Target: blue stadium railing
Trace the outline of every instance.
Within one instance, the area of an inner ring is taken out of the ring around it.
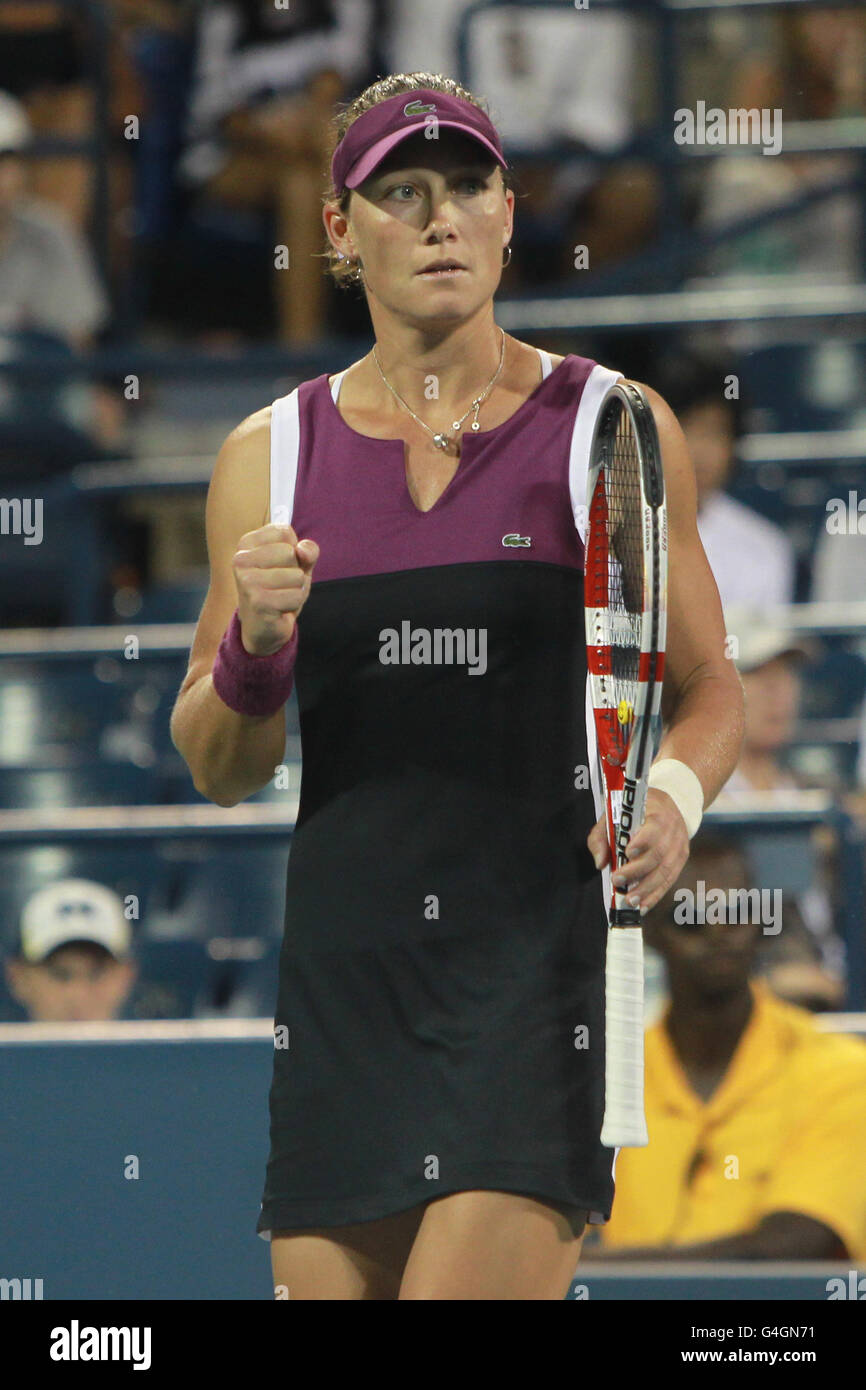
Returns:
[[[225,844],[276,839],[289,845],[298,803],[296,786],[275,804],[245,804],[229,809],[207,804],[196,805],[52,808],[47,806],[33,813],[22,811],[0,811],[0,856],[30,846],[87,846],[88,850],[104,849],[107,861],[114,848],[138,846],[150,848],[157,844],[197,840]],[[797,805],[797,795],[792,795],[789,809],[708,810],[704,823],[738,834],[767,830],[796,835],[821,825],[831,825],[838,835],[838,888],[837,925],[845,944],[848,976],[846,1010],[866,1010],[866,886],[864,882],[864,831],[829,795],[813,794],[809,805]]]

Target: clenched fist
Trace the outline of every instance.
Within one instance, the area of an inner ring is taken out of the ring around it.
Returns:
[[[282,647],[292,636],[297,618],[310,592],[313,570],[320,554],[318,545],[308,538],[299,542],[292,526],[269,524],[242,535],[232,563],[238,594],[238,609],[243,646],[252,655],[271,655]]]

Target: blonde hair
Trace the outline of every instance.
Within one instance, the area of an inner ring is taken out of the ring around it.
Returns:
[[[426,72],[392,74],[378,80],[350,102],[339,108],[331,121],[328,160],[328,169],[335,149],[353,123],[367,111],[394,96],[422,88],[426,88],[461,98],[471,103],[489,117],[486,102],[478,98],[452,78]],[[340,288],[356,287],[363,294],[363,277],[360,269],[340,255],[327,237],[323,258],[327,261],[326,271]],[[330,182],[324,196],[324,202],[337,202],[343,214],[348,211],[352,190],[347,188],[341,193]],[[501,172],[504,186],[512,190],[515,185],[511,171],[498,166]]]

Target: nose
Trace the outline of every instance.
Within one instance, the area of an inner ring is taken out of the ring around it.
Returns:
[[[66,1004],[71,1018],[86,1018],[90,1012],[93,998],[95,992],[94,981],[85,976],[74,977],[74,978],[67,982],[65,993]]]
[[[428,228],[441,224],[443,230],[450,230],[451,220],[451,205],[455,194],[443,180],[442,185],[431,185],[427,200],[428,214]]]
[[[425,229],[428,240],[432,238],[435,244],[441,243],[454,233],[447,213],[443,208],[431,208]]]

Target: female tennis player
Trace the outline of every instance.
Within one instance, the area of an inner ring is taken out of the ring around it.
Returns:
[[[200,793],[230,807],[266,784],[285,755],[284,703],[296,681],[304,759],[300,803],[289,859],[270,1107],[271,1146],[257,1231],[271,1241],[275,1296],[296,1299],[564,1299],[576,1269],[586,1224],[610,1218],[615,1150],[603,1147],[606,911],[600,871],[609,861],[602,809],[589,785],[595,735],[587,723],[582,540],[588,452],[600,400],[619,373],[578,356],[555,357],[501,331],[493,304],[512,234],[515,195],[497,132],[479,101],[449,78],[419,72],[381,79],[337,115],[331,186],[322,213],[336,276],[358,278],[369,306],[375,346],[345,370],[314,378],[246,420],[229,436],[217,459],[206,509],[211,581],[171,725]],[[670,565],[663,772],[651,791],[624,882],[644,909],[655,905],[686,862],[690,833],[735,766],[742,728],[741,684],[728,659],[719,597],[695,528],[695,486],[683,436],[665,401],[651,391],[667,485]]]

